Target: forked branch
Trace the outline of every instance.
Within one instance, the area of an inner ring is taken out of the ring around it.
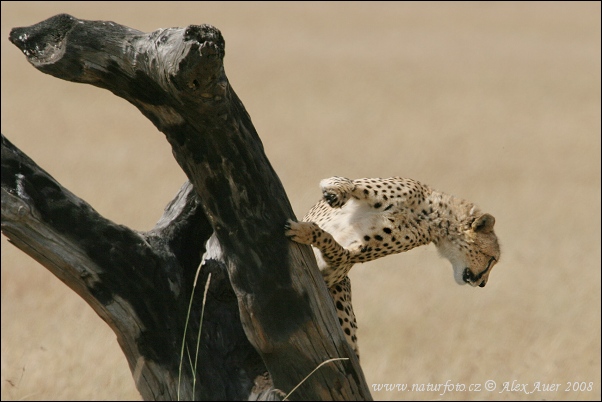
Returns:
[[[85,299],[116,332],[144,399],[175,399],[181,338],[194,274],[211,235],[211,254],[220,258],[207,258],[204,279],[211,270],[212,278],[207,304],[223,302],[223,307],[205,311],[205,317],[216,325],[203,326],[205,347],[199,357],[205,372],[195,374],[199,385],[211,380],[209,372],[221,369],[220,382],[206,384],[192,396],[192,374],[188,371],[183,399],[204,398],[216,399],[277,398],[283,394],[271,391],[271,386],[286,393],[294,388],[309,373],[327,359],[344,358],[322,366],[291,395],[290,399],[371,399],[356,356],[344,339],[333,305],[309,247],[290,242],[284,237],[283,224],[294,215],[281,183],[268,160],[250,118],[227,79],[223,64],[225,44],[220,32],[210,25],[163,29],[147,34],[110,22],[81,20],[62,14],[30,27],[12,29],[10,39],[37,69],[61,79],[91,84],[108,90],[132,103],[165,134],[175,157],[192,185],[185,185],[154,230],[142,234],[106,220],[42,171],[34,169],[4,137],[2,147],[2,230],[10,240],[49,269]],[[207,348],[216,347],[226,332],[229,350],[211,354]],[[201,300],[194,300],[193,315],[200,315]],[[237,379],[231,370],[242,369]]]

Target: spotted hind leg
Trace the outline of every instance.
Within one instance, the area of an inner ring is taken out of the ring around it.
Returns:
[[[408,185],[415,182],[410,179],[401,179],[397,178],[383,179],[360,179],[352,180],[342,177],[330,177],[320,182],[324,200],[333,208],[341,208],[351,197],[368,205],[372,208],[385,211],[391,208],[397,198],[404,197],[412,194]]]
[[[426,186],[420,183],[415,180],[406,178],[393,177],[385,179],[378,178],[362,179],[357,179],[352,181],[354,186],[350,196],[369,205],[372,208],[384,212],[396,207],[400,203],[413,202],[411,201],[421,202],[420,195],[428,193],[431,190]]]
[[[339,322],[342,328],[347,341],[354,351],[359,359],[359,351],[356,333],[357,329],[357,325],[351,301],[351,285],[349,277],[345,276],[343,280],[330,287],[329,290],[330,294],[334,301]]]
[[[355,186],[352,180],[342,177],[336,177],[336,176],[321,180],[320,185],[324,200],[333,208],[340,208],[347,202],[354,190]]]

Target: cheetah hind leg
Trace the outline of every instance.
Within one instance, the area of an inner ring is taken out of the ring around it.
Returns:
[[[351,285],[349,277],[345,275],[345,278],[339,282],[329,287],[329,292],[335,304],[338,319],[339,323],[342,328],[347,341],[356,354],[359,360],[360,357],[356,332],[357,332],[357,324],[351,300]]]
[[[336,177],[336,176],[321,180],[320,185],[324,200],[333,208],[340,208],[347,202],[355,188],[355,186],[352,180],[342,177]]]

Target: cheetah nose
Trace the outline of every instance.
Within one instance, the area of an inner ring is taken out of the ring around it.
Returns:
[[[463,272],[463,281],[466,283],[470,284],[472,280],[473,276],[469,269],[470,268],[465,268]]]
[[[480,285],[479,283],[479,287],[483,288],[484,286],[485,288],[486,282],[487,281],[483,281]]]

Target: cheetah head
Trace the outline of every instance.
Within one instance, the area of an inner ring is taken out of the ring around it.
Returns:
[[[488,280],[489,275],[493,267],[500,260],[500,249],[497,237],[493,230],[495,219],[492,215],[471,211],[470,215],[464,223],[461,231],[455,236],[441,241],[438,245],[439,252],[451,262],[454,272],[454,278],[458,284],[469,284],[474,287],[484,287]]]

